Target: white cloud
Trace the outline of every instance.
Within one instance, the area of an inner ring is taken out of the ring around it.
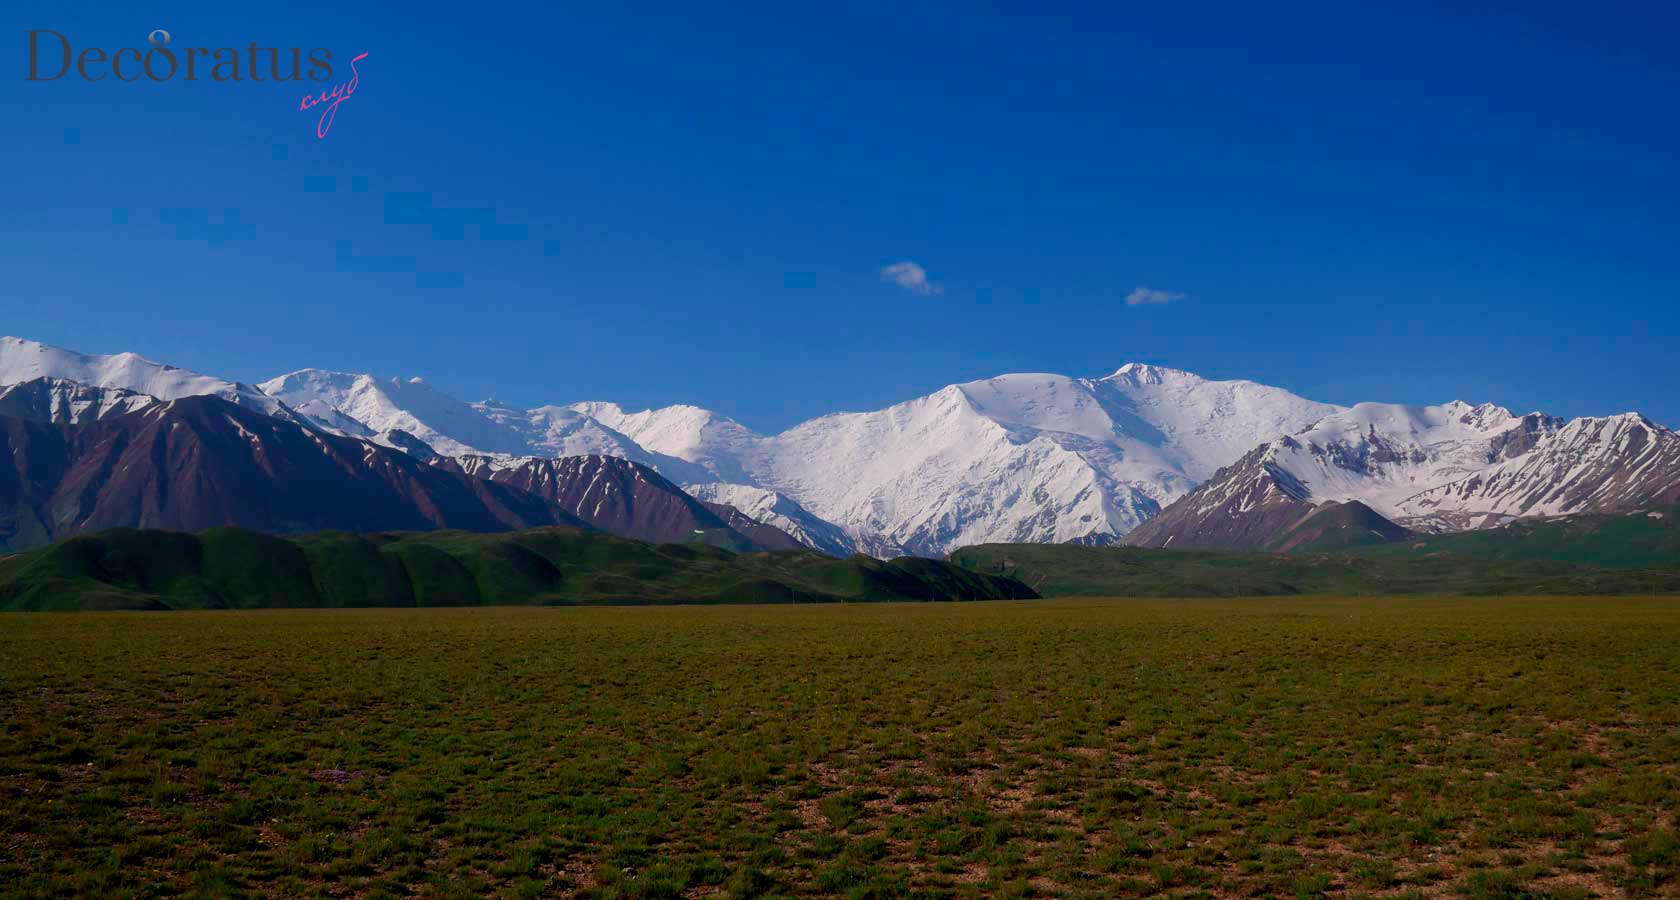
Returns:
[[[915,262],[901,261],[884,267],[880,273],[883,281],[892,283],[913,293],[926,296],[940,294],[943,290],[943,286],[930,280],[924,268]]]
[[[1139,286],[1129,293],[1124,301],[1130,306],[1167,304],[1184,299],[1184,293],[1160,290]]]

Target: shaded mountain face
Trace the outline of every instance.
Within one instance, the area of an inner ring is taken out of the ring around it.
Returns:
[[[786,532],[769,524],[758,522],[734,507],[724,504],[704,501],[700,501],[707,509],[719,517],[728,527],[747,538],[759,547],[768,550],[805,549],[805,545]]]
[[[42,377],[11,385],[0,385],[0,415],[56,424],[83,424],[144,409],[159,402],[156,398],[118,388],[100,388],[62,379]]]
[[[777,549],[758,542],[734,528],[722,517],[650,468],[621,458],[606,456],[578,456],[555,459],[530,458],[510,460],[479,456],[437,458],[433,464],[533,494],[600,530],[621,536],[657,543],[707,543],[739,550]]]
[[[491,531],[583,523],[553,505],[518,489],[430,466],[403,453],[361,441],[323,434],[214,397],[193,397],[153,405],[141,411],[82,425],[62,425],[0,417],[0,548],[11,550],[36,546],[87,531],[123,526],[192,530],[233,525],[274,532],[338,529],[357,531],[453,529]]]
[[[904,554],[903,550],[879,544],[864,548],[857,539],[838,526],[811,513],[786,496],[770,490],[749,485],[716,482],[686,485],[684,491],[706,503],[726,505],[739,510],[754,520],[774,527],[791,536],[801,544],[832,556],[843,557],[858,553],[887,558]]]
[[[1575,419],[1539,442],[1528,452],[1451,483],[1409,497],[1399,505],[1404,524],[1414,522],[1437,532],[1499,525],[1516,517],[1626,512],[1680,501],[1680,436],[1633,412],[1613,417]]]

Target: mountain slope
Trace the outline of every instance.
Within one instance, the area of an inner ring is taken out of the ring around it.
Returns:
[[[708,501],[700,501],[702,505],[725,523],[729,528],[745,537],[759,548],[766,550],[784,550],[807,549],[806,545],[775,526],[759,522],[732,506]]]
[[[510,487],[429,466],[404,453],[357,440],[327,435],[212,397],[189,397],[85,425],[54,425],[13,418],[0,418],[0,549],[27,548],[83,532],[121,525],[193,530],[233,524],[277,533],[331,528],[359,531],[453,528],[488,531],[583,523],[535,496]]]
[[[1279,553],[1298,552],[1325,552],[1404,541],[1413,536],[1409,531],[1390,521],[1359,500],[1332,501],[1313,507],[1311,511],[1284,531],[1264,542],[1261,549]]]
[[[1400,538],[1405,532],[1390,521],[1405,498],[1529,452],[1560,426],[1557,420],[1537,413],[1519,417],[1498,406],[1455,403],[1429,407],[1366,403],[1326,417],[1299,432],[1260,444],[1124,538],[1124,544],[1161,548],[1269,549],[1276,546],[1279,535],[1310,517],[1323,504],[1357,503],[1371,515],[1361,517],[1371,526],[1359,533]]]
[[[57,378],[42,377],[20,383],[0,386],[0,415],[58,424],[81,424],[141,410],[161,402],[154,397],[118,388],[102,388]]]
[[[1576,418],[1523,455],[1451,483],[1416,494],[1399,503],[1400,512],[1438,528],[1457,529],[1479,527],[1521,516],[1550,516],[1586,512],[1619,512],[1680,501],[1680,435],[1634,413],[1605,418]]]
[[[505,458],[605,455],[625,458],[655,468],[673,479],[705,478],[704,470],[681,459],[647,451],[630,438],[581,413],[558,406],[521,410],[493,400],[470,405],[438,390],[420,378],[384,379],[369,375],[305,369],[266,381],[259,387],[329,432],[365,438],[390,446],[404,446],[404,440],[418,440],[437,453],[449,456],[491,456]]]
[[[673,481],[683,482],[707,477],[703,468],[676,457],[648,450],[626,435],[589,416],[564,407],[548,406],[522,411],[490,399],[472,406],[480,413],[520,434],[528,455],[555,457],[601,455],[625,458],[654,469]]]
[[[1408,406],[1364,402],[1342,413],[1332,415],[1276,444],[1271,461],[1292,474],[1310,493],[1315,501],[1359,500],[1389,516],[1395,512],[1400,501],[1421,491],[1454,481],[1501,461],[1526,453],[1562,424],[1560,420],[1537,413],[1519,417],[1493,403],[1475,406],[1459,401],[1439,406]]]
[[[730,526],[722,517],[647,466],[620,458],[596,455],[548,459],[532,458],[506,460],[477,456],[455,458],[439,457],[434,463],[536,495],[600,530],[624,537],[656,543],[708,543],[737,550],[782,549],[778,546],[763,546]]]
[[[683,490],[703,502],[727,506],[740,511],[754,520],[776,528],[792,537],[803,545],[834,556],[843,557],[862,552],[872,556],[901,556],[903,551],[891,552],[885,547],[862,548],[852,536],[838,526],[814,515],[786,496],[767,489],[747,485],[720,483],[688,484]]]
[[[679,405],[631,413],[611,402],[581,402],[568,404],[564,409],[586,416],[625,435],[645,450],[689,462],[709,474],[705,476],[687,476],[695,481],[749,482],[741,461],[754,456],[763,438],[733,420],[712,411],[689,405]],[[553,406],[541,410],[557,411]]]
[[[259,385],[261,390],[291,407],[325,429],[350,436],[370,438],[393,431],[401,431],[425,443],[438,452],[449,455],[484,453],[518,454],[526,449],[518,434],[488,419],[469,405],[432,388],[421,379],[379,379],[369,375],[307,369],[274,378]]]
[[[923,558],[882,562],[862,556],[840,560],[804,550],[739,555],[705,546],[655,545],[561,527],[492,535],[451,532],[359,535],[328,533],[282,538],[240,529],[216,529],[197,535],[163,531],[121,529],[75,538],[36,551],[0,559],[0,610],[334,607],[343,606],[450,606],[487,604],[803,602],[1027,599],[1037,596],[1018,582]]]

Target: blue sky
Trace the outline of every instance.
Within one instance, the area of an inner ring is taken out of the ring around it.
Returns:
[[[1472,13],[1412,3],[1388,12],[1325,4],[1273,14],[1249,4],[1119,10],[1110,5],[850,4],[817,12],[787,4],[613,8],[611,4],[463,8],[456,4],[173,4],[163,13],[115,3],[49,4],[26,0],[3,11],[6,192],[0,202],[0,330],[94,353],[124,351],[250,381],[306,366],[424,377],[457,395],[527,404],[608,398],[636,406],[695,402],[769,431],[830,410],[878,408],[956,382],[1016,370],[1102,376],[1130,360],[1276,384],[1321,401],[1484,401],[1569,415],[1638,410],[1680,425],[1679,137],[1674,7],[1598,5]],[[339,82],[358,53],[360,81],[323,140],[296,83],[28,81],[29,29],[54,29],[80,49],[142,47],[155,28],[170,30],[173,47],[329,47]],[[913,261],[930,281],[920,292],[882,278],[883,268]]]

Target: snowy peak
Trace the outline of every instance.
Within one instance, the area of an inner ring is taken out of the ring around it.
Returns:
[[[1339,414],[1329,416],[1300,433],[1310,439],[1334,438],[1357,432],[1382,434],[1392,439],[1403,439],[1421,445],[1488,434],[1509,427],[1516,417],[1507,410],[1492,404],[1472,406],[1461,400],[1438,406],[1415,406],[1381,403],[1360,403]]]
[[[1205,381],[1202,377],[1186,371],[1140,363],[1127,363],[1102,380],[1111,381],[1125,381],[1139,385],[1163,385],[1170,382],[1185,383],[1197,383]]]
[[[1016,373],[960,384],[877,411],[824,416],[762,441],[744,463],[744,481],[776,490],[858,537],[873,535],[913,552],[934,555],[971,543],[1101,540],[1125,533],[1225,463],[1264,440],[1307,425],[1339,407],[1309,402],[1282,390],[1244,382],[1213,382],[1173,370],[1130,366],[1120,379],[1085,379],[1045,373]]]
[[[1491,403],[1485,403],[1473,406],[1460,400],[1446,404],[1445,408],[1458,416],[1460,423],[1483,430],[1516,417],[1513,412],[1501,406]]]
[[[1079,435],[1096,439],[1110,439],[1117,433],[1117,425],[1097,397],[1090,382],[1052,374],[1011,374],[954,386],[945,390],[958,392],[978,414],[1007,427],[1021,427]]]
[[[471,405],[442,392],[420,377],[382,378],[373,375],[306,369],[266,381],[261,388],[304,414],[319,427],[332,432],[359,437],[412,451],[416,441],[441,454],[454,457],[480,456],[513,462],[528,457],[553,458],[592,455],[620,457],[647,465],[678,481],[711,480],[707,471],[676,457],[651,451],[624,434],[582,412],[556,405],[524,410],[493,400]]]
[[[72,382],[92,387],[117,389],[165,400],[173,400],[193,396],[215,396],[268,415],[286,415],[283,407],[259,390],[249,385],[205,375],[151,361],[131,352],[108,355],[87,355],[16,337],[0,337],[0,385],[16,385],[44,378]]]
[[[495,423],[467,404],[437,390],[418,377],[381,379],[370,375],[307,369],[278,377],[262,384],[262,390],[311,418],[321,428],[358,436],[372,436],[395,430],[404,431],[442,453],[453,455],[470,453],[515,454],[529,449],[517,433]]]
[[[1170,462],[1195,483],[1210,477],[1218,468],[1236,460],[1262,442],[1301,430],[1344,407],[1307,400],[1284,390],[1244,380],[1215,381],[1177,370],[1133,365],[1110,377],[1094,383],[1094,388],[1121,429],[1146,444],[1162,448]]]
[[[1358,500],[1385,515],[1395,515],[1400,501],[1413,494],[1456,480],[1530,446],[1537,437],[1556,427],[1557,421],[1537,414],[1520,418],[1493,403],[1475,406],[1459,401],[1438,406],[1414,406],[1365,402],[1326,418],[1269,446],[1265,461],[1299,481],[1314,502]]]
[[[549,405],[529,410],[519,410],[508,405],[488,401],[473,405],[474,409],[498,425],[518,435],[523,444],[522,454],[550,457],[593,455],[620,457],[651,467],[666,477],[683,483],[711,477],[704,468],[677,457],[650,450],[624,434],[588,415],[566,407]]]
[[[585,415],[626,436],[647,451],[694,464],[709,474],[696,480],[747,481],[741,461],[762,438],[732,419],[696,406],[678,405],[629,413],[614,402],[579,402],[567,405],[567,409]]]
[[[680,456],[686,453],[701,454],[714,445],[728,445],[758,437],[734,420],[700,407],[683,404],[629,413],[618,404],[609,402],[580,402],[567,405],[568,409],[587,415],[629,436],[648,449]]]

